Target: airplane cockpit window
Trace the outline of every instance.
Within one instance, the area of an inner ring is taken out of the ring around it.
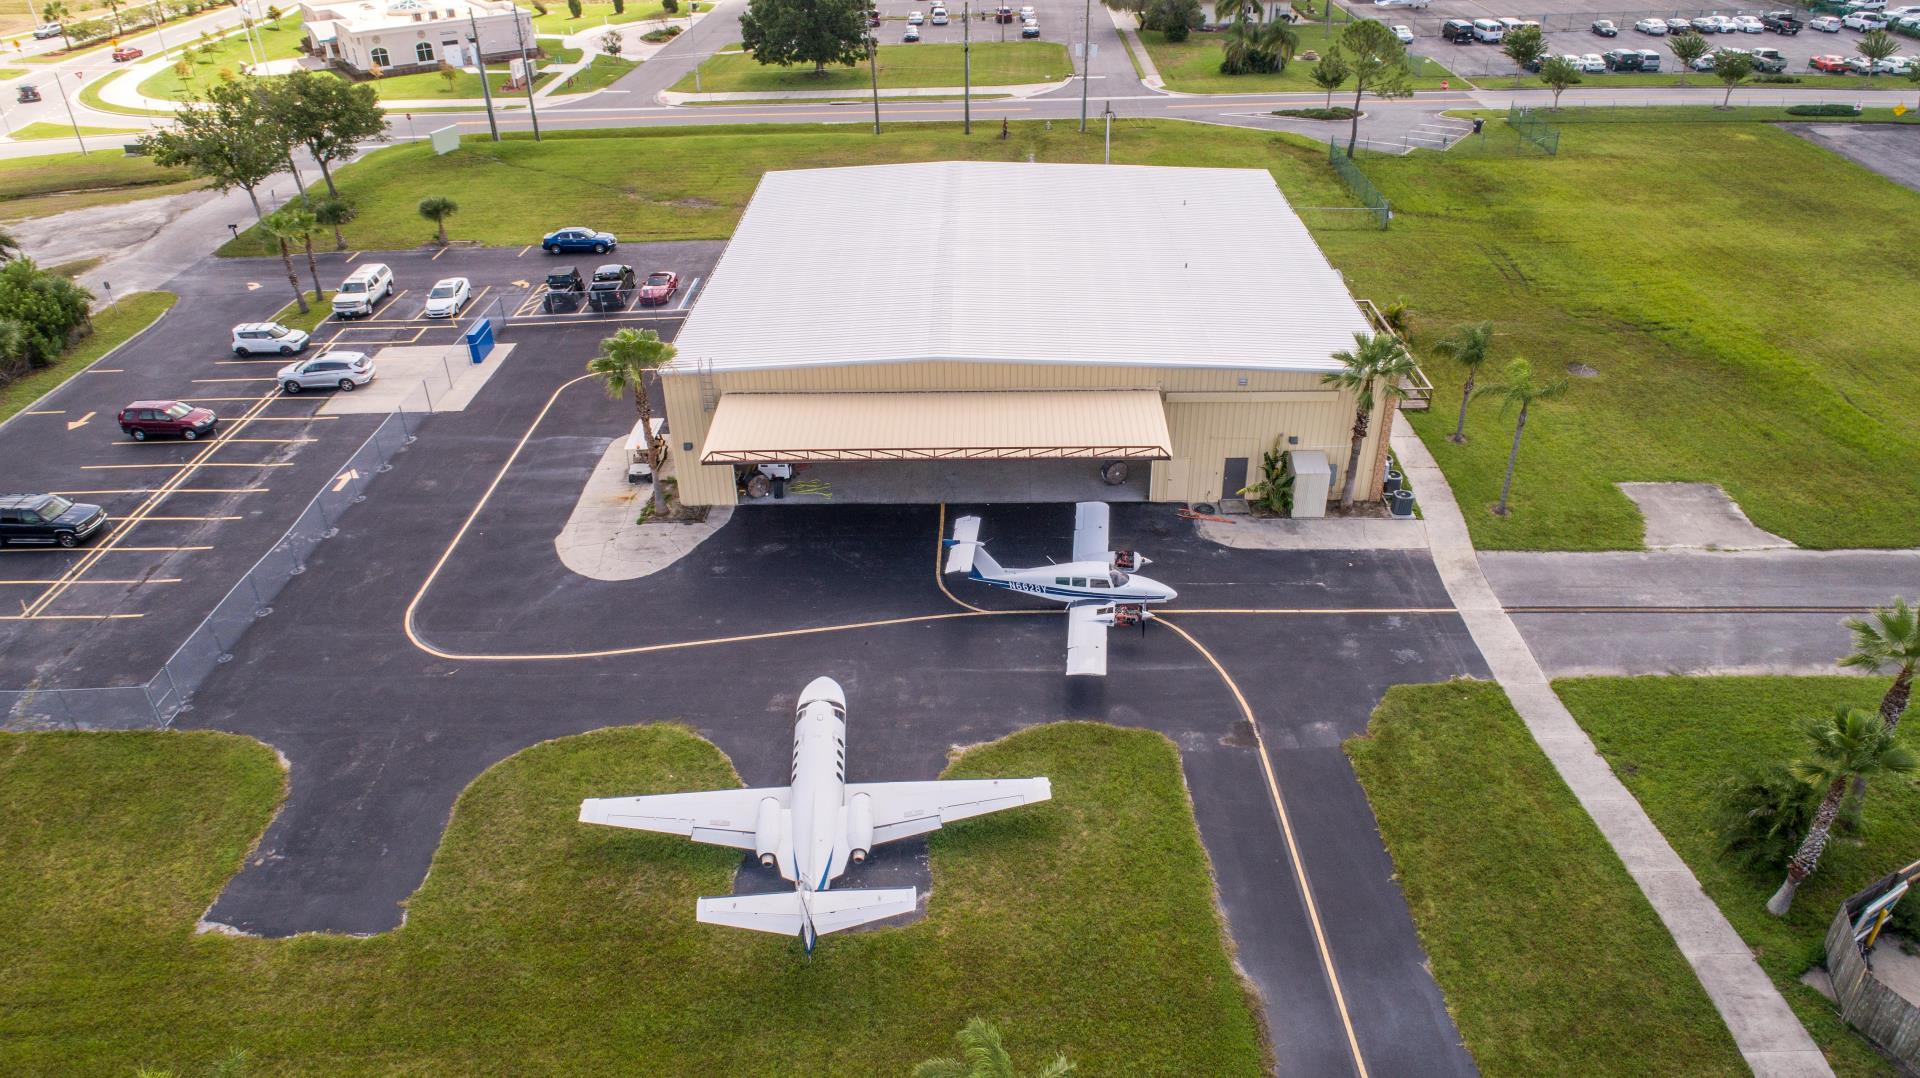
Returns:
[[[1120,588],[1126,586],[1130,578],[1127,573],[1117,571],[1113,571],[1108,575],[1112,588]]]

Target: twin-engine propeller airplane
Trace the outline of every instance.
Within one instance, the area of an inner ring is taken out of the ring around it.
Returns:
[[[957,780],[849,784],[845,782],[845,696],[833,679],[819,676],[801,692],[796,716],[791,786],[584,800],[579,817],[582,822],[682,835],[698,842],[749,850],[795,885],[794,891],[698,899],[698,921],[799,937],[810,954],[819,935],[913,911],[917,898],[914,888],[832,891],[831,884],[852,864],[864,862],[873,846],[931,832],[948,822],[1051,799],[1048,778]]]
[[[945,572],[967,572],[971,580],[1068,604],[1067,674],[1105,676],[1108,627],[1143,625],[1153,617],[1147,607],[1174,599],[1178,595],[1172,588],[1135,573],[1150,560],[1134,551],[1109,549],[1109,504],[1102,502],[1077,502],[1071,562],[1023,569],[1004,568],[995,561],[978,538],[982,518],[973,515],[957,518],[953,537],[944,543],[948,550]]]

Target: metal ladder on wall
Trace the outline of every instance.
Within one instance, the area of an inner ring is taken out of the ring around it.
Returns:
[[[700,358],[696,367],[698,373],[702,410],[706,413],[712,413],[716,409],[719,395],[713,378],[711,361],[707,358]]]

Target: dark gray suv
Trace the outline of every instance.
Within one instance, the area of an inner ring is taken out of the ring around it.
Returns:
[[[96,505],[77,503],[60,495],[42,494],[38,495],[0,495],[0,545],[54,545],[72,547],[100,532],[108,519],[103,509]]]

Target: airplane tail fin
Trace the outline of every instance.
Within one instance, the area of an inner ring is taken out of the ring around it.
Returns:
[[[1000,575],[1000,567],[978,539],[981,521],[976,515],[956,518],[953,538],[944,541],[948,554],[944,569],[946,573],[965,573],[973,571],[976,567],[985,575]]]
[[[917,905],[917,892],[912,888],[864,890],[796,891],[699,899],[696,918],[702,922],[802,938],[810,953],[818,936],[911,912]]]

